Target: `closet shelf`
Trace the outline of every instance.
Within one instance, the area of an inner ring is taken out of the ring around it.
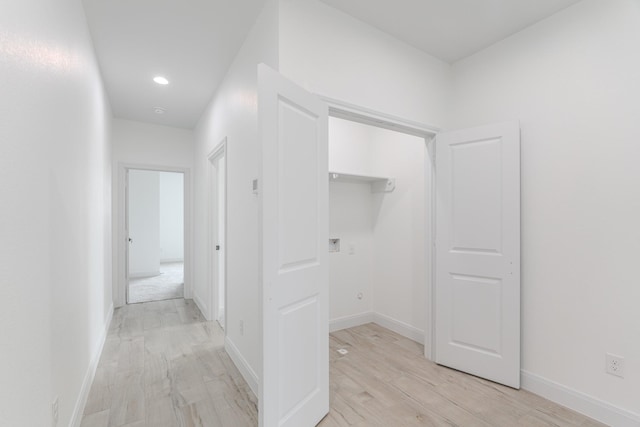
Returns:
[[[353,182],[370,183],[372,193],[383,193],[392,192],[395,188],[395,178],[372,176],[329,171],[329,177],[330,181],[341,182]]]

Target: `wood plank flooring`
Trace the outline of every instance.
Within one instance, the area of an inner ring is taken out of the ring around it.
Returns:
[[[594,427],[603,425],[575,412],[523,390],[516,390],[434,364],[423,357],[423,346],[375,324],[369,324],[332,333],[330,337],[330,365],[331,411],[319,425],[323,427],[346,426],[475,426],[483,427],[496,426],[514,427],[519,426]],[[346,349],[349,353],[343,356],[338,353],[337,349]]]
[[[125,306],[116,311],[85,410],[82,427],[232,427],[257,426],[257,401],[224,349],[223,333],[215,322],[207,322],[191,300],[178,299]],[[421,345],[374,324],[368,324],[330,334],[331,411],[319,425],[323,427],[364,426],[398,427],[403,426],[520,426],[593,427],[602,425],[583,416],[525,391],[518,391],[436,365],[423,358]],[[337,353],[340,347],[350,352],[343,356]]]
[[[223,332],[215,322],[207,322],[192,300],[177,299],[129,305],[116,310],[84,412],[82,427],[172,427],[257,426],[257,402],[248,386],[225,351]]]

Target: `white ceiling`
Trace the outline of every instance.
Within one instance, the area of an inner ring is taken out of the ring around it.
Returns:
[[[193,128],[220,82],[262,7],[265,0],[83,0],[99,63],[114,115],[121,118],[185,128]],[[166,76],[171,83],[166,86],[159,86],[151,80],[156,75]],[[164,115],[154,114],[154,106],[167,109]]]
[[[398,38],[431,55],[451,63],[470,55],[555,13],[581,0],[321,0],[325,3]]]
[[[204,110],[264,4],[265,0],[83,0],[99,63],[114,115],[121,118],[192,129]],[[321,0],[326,3],[378,28],[442,60],[453,62],[480,50],[580,0]],[[159,86],[151,80],[155,75],[163,75],[171,81],[168,86]],[[153,111],[156,106],[167,110],[159,116]]]

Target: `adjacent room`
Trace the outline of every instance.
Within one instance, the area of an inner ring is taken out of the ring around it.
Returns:
[[[184,297],[184,200],[183,193],[184,181],[182,173],[129,169],[128,174],[127,212],[128,228],[128,304],[178,298]]]

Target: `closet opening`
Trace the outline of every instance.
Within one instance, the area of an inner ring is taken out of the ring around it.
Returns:
[[[337,113],[330,108],[329,127],[329,306],[330,332],[373,323],[397,333],[408,339],[424,345],[424,355],[431,360],[431,305],[432,179],[433,168],[430,154],[433,132],[394,125],[394,123],[364,116]]]

